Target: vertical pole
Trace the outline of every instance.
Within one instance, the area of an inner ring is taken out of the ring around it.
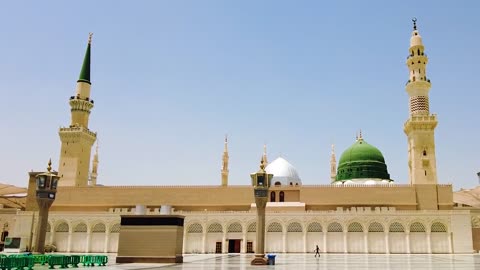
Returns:
[[[39,207],[39,220],[37,230],[37,236],[35,245],[35,249],[34,251],[41,254],[44,254],[45,250],[44,251],[46,234],[48,219],[48,210],[49,206],[48,202],[43,200],[44,199],[37,199],[37,200]]]
[[[389,240],[389,232],[387,231],[385,231],[385,246],[386,254],[389,254],[390,253]]]
[[[326,230],[323,230],[323,252],[326,253],[327,253],[327,238],[328,234]]]
[[[265,252],[265,205],[262,206],[262,202],[260,201],[261,199],[256,198],[257,204],[257,236],[256,250],[255,252],[257,257],[261,256],[263,259]]]
[[[368,230],[364,232],[364,253],[369,253],[368,246]]]

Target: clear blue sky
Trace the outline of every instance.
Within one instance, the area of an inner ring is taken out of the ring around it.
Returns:
[[[409,74],[405,64],[412,27],[411,18],[416,17],[429,59],[427,72],[432,81],[430,95],[431,111],[438,114],[439,124],[435,133],[439,183],[453,183],[455,189],[473,187],[478,183],[476,173],[480,168],[478,134],[479,99],[480,21],[478,1],[193,1],[10,1],[2,3],[0,14],[0,68],[2,105],[0,109],[0,122],[3,128],[0,144],[1,182],[27,186],[27,172],[44,170],[50,156],[57,169],[60,149],[58,127],[70,125],[68,98],[73,94],[85,51],[88,32],[94,32],[92,51],[92,97],[96,102],[90,118],[90,129],[98,133],[100,148],[99,183],[107,185],[219,185],[224,133],[229,133],[230,184],[250,184],[249,173],[257,170],[264,143],[268,145],[270,162],[281,154],[297,168],[304,184],[329,184],[330,144],[336,144],[337,157],[354,142],[356,133],[361,127],[365,140],[383,152],[392,178],[398,183],[408,183],[407,142],[402,127],[408,116],[408,96],[404,89]]]

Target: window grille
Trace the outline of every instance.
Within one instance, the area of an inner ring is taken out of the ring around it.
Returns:
[[[190,233],[203,233],[203,229],[202,225],[198,223],[193,223],[195,224],[191,224],[188,228],[187,232]]]
[[[56,229],[55,232],[69,232],[69,225],[67,223],[63,222],[64,223],[59,224]]]
[[[405,232],[404,226],[398,222],[395,222],[391,224],[389,228],[389,232]]]
[[[87,232],[87,225],[84,223],[79,223],[81,224],[76,225],[73,232],[75,233],[82,232]]]
[[[368,230],[370,232],[384,232],[383,226],[379,223],[378,222],[374,222],[370,224]]]
[[[105,224],[101,223],[99,223],[95,225],[92,230],[92,233],[104,233],[106,232],[106,228]]]
[[[230,224],[228,228],[227,232],[242,232],[242,227],[240,223],[236,222],[231,224]]]
[[[290,223],[287,228],[287,232],[302,232],[302,228],[301,224],[297,222],[292,222],[294,223]]]
[[[412,223],[410,227],[410,232],[425,232],[425,227],[422,223],[418,222],[414,222],[416,223]]]
[[[247,232],[256,232],[256,222],[254,222],[252,223],[248,226]]]
[[[356,222],[349,224],[348,228],[348,232],[363,232],[363,229],[360,223]]]
[[[120,224],[116,223],[118,224],[114,224],[111,229],[110,232],[113,233],[119,233],[120,231]]]
[[[343,232],[343,228],[342,228],[341,224],[337,223],[339,222],[335,222],[330,224],[329,223],[327,231],[330,232]]]
[[[307,230],[309,232],[322,232],[322,228],[321,224],[317,222],[312,222],[314,223],[310,223]]]
[[[446,227],[443,223],[437,222],[436,222],[432,224],[431,228],[431,232],[447,232],[447,228]]]
[[[277,222],[275,222],[271,223],[268,227],[267,232],[282,232],[282,228],[281,224]]]
[[[208,232],[212,233],[216,233],[223,232],[223,230],[222,226],[218,223],[215,223],[211,224],[208,228]]]

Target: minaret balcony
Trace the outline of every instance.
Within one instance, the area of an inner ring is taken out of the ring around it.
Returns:
[[[93,104],[94,104],[94,100],[89,98],[90,97],[86,97],[82,99],[81,97],[77,95],[78,96],[72,96],[71,95],[70,100],[74,100],[74,99],[87,101]]]

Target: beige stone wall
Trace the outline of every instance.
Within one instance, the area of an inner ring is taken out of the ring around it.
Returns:
[[[170,205],[177,210],[193,211],[206,209],[220,211],[224,210],[239,211],[248,211],[254,201],[253,190],[251,186],[144,186],[98,186],[94,187],[59,187],[56,200],[52,206],[51,211],[107,211],[111,208],[126,208],[141,205],[151,206]],[[453,198],[451,185],[404,185],[382,186],[347,186],[325,185],[321,186],[283,187],[272,187],[272,191],[277,191],[276,201],[278,201],[280,190],[285,192],[285,202],[304,202],[307,210],[333,210],[339,207],[364,206],[388,206],[395,207],[400,210],[445,210],[452,209],[453,203]],[[27,203],[27,210],[36,210],[34,187],[34,179],[30,179]]]

